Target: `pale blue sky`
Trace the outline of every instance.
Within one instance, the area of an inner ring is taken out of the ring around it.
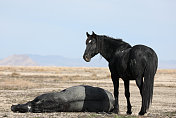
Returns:
[[[0,59],[14,54],[29,54],[52,55],[59,55],[72,58],[82,58],[85,47],[85,43],[86,37],[85,33],[93,31],[98,34],[104,34],[116,38],[121,38],[125,41],[133,45],[138,44],[144,44],[153,48],[157,53],[160,60],[176,60],[176,54],[176,0],[0,0]]]

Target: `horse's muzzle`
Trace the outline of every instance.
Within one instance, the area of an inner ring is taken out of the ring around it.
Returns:
[[[86,62],[90,62],[91,60],[90,56],[86,55],[84,55],[83,58]]]

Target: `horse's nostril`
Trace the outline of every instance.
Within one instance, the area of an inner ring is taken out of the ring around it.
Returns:
[[[87,58],[86,57],[86,55],[83,55],[83,59]]]
[[[88,57],[86,54],[85,56],[86,60]]]
[[[89,57],[86,55],[83,56],[84,60],[85,59]]]

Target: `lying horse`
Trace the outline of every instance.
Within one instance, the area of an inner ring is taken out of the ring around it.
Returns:
[[[23,113],[28,112],[38,113],[47,112],[78,112],[82,111],[93,112],[109,112],[113,110],[114,102],[115,101],[114,98],[110,92],[101,88],[89,86],[79,85],[81,86],[77,86],[71,87],[61,91],[62,92],[55,92],[43,94],[37,97],[32,101],[30,101],[24,104],[13,105],[11,106],[11,110],[14,112],[19,112]]]

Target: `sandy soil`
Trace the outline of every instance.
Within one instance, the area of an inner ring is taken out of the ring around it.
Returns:
[[[124,117],[131,117],[125,115],[126,111],[126,101],[124,93],[123,81],[120,80],[119,96],[120,112],[120,117],[115,114],[107,114],[105,113],[101,114],[93,113],[76,112],[44,113],[15,113],[11,112],[10,108],[12,104],[24,103],[28,101],[33,100],[35,97],[44,93],[55,91],[60,91],[66,88],[77,85],[89,85],[94,86],[101,87],[113,93],[113,87],[108,68],[86,68],[82,67],[80,68],[58,67],[0,67],[0,117],[10,117],[8,118],[16,117],[37,118],[50,117],[73,118],[77,117],[82,118],[108,118],[115,117],[113,118]],[[158,70],[158,71],[155,77],[154,92],[153,101],[148,112],[144,117],[154,117],[161,118],[176,117],[176,70]],[[139,117],[138,115],[141,105],[141,98],[137,87],[134,80],[130,82],[131,101],[133,114],[131,115],[134,117]]]

